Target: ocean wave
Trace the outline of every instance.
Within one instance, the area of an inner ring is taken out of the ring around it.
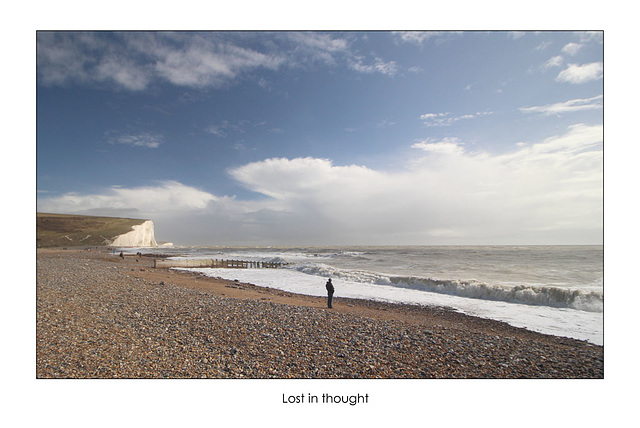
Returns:
[[[370,272],[339,269],[323,264],[301,264],[290,267],[305,274],[341,279],[347,281],[391,286],[451,295],[461,297],[514,303],[576,309],[591,312],[603,312],[604,302],[604,296],[602,292],[570,288],[528,284],[511,286],[500,284],[488,284],[474,280],[463,280],[439,279],[411,276],[393,276]]]

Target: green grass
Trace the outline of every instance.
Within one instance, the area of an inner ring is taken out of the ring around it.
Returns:
[[[107,245],[117,236],[131,231],[133,225],[139,225],[147,220],[141,219],[73,215],[41,213],[36,213],[36,230],[37,248],[49,247],[82,246],[102,246]]]

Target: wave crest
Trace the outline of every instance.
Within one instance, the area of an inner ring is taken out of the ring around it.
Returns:
[[[322,264],[313,265],[299,265],[292,267],[297,271],[311,275],[337,278],[346,281],[393,286],[462,297],[522,304],[569,308],[592,312],[603,312],[604,302],[603,292],[548,286],[520,285],[512,286],[497,284],[493,285],[473,280],[450,280],[408,276],[391,276],[371,272],[344,270],[335,268]]]

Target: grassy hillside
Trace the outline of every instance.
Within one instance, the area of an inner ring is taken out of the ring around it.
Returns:
[[[59,214],[37,213],[36,219],[37,225],[37,247],[93,246],[108,245],[109,241],[119,235],[132,231],[132,226],[141,224],[146,220],[138,219],[73,215]]]

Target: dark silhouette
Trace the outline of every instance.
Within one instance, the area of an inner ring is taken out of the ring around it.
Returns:
[[[328,293],[328,300],[327,305],[328,303],[328,308],[332,308],[332,303],[333,295],[335,290],[331,280],[329,278],[326,284],[326,288]]]

